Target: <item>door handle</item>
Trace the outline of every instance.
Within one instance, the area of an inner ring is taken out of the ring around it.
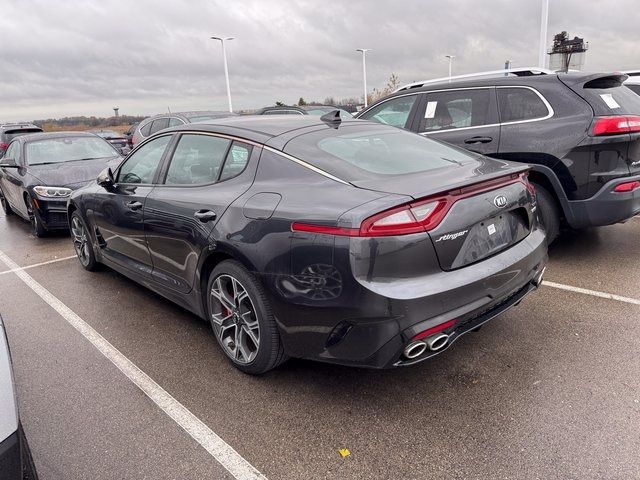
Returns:
[[[194,217],[204,223],[215,220],[217,216],[215,212],[210,210],[199,210],[194,213]]]
[[[139,210],[141,207],[142,209],[143,204],[137,201],[130,201],[125,203],[125,205],[131,210]]]
[[[484,136],[476,136],[465,139],[464,142],[466,144],[485,143],[489,143],[493,140],[492,137]]]

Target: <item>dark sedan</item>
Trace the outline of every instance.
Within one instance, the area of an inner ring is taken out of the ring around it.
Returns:
[[[37,480],[37,476],[28,445],[19,421],[18,412],[13,385],[12,367],[9,349],[2,319],[0,315],[0,480]]]
[[[78,132],[54,132],[27,135],[16,138],[10,144],[5,155],[0,162],[0,201],[6,215],[17,214],[30,222],[35,235],[41,237],[49,230],[60,229],[68,229],[66,206],[67,200],[71,192],[95,178],[97,174],[107,166],[115,166],[122,160],[117,151],[105,140],[90,133]]]
[[[90,130],[89,132],[94,134],[108,141],[120,154],[125,155],[130,152],[131,148],[130,149],[128,138],[124,135],[112,130],[106,130],[103,129],[99,130]]]
[[[414,364],[447,349],[456,339],[516,304],[540,283],[547,258],[545,235],[538,223],[533,191],[524,166],[481,156],[400,129],[371,122],[341,119],[338,112],[323,116],[236,117],[178,127],[161,132],[137,147],[115,171],[105,170],[95,183],[71,193],[68,212],[75,249],[84,268],[92,271],[98,262],[106,264],[208,320],[224,353],[238,369],[254,375],[270,370],[290,356],[349,365],[381,368]]]

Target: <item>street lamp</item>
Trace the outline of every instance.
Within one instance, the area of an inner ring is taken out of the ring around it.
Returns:
[[[545,68],[546,62],[546,46],[547,28],[548,22],[549,4],[549,0],[542,0],[541,19],[540,32],[539,55],[539,59],[538,63],[540,68]]]
[[[210,38],[221,42],[222,46],[223,59],[224,63],[224,70],[225,74],[228,103],[229,112],[233,112],[231,98],[229,77],[228,70],[226,52],[225,45],[225,41],[229,41],[234,39],[236,37],[218,37],[214,36]]]
[[[446,56],[444,57],[449,59],[449,67],[448,72],[449,72],[448,76],[449,78],[449,82],[451,82],[452,72],[452,61],[455,56],[453,55],[444,55]]]
[[[369,49],[360,48],[355,50],[358,51],[362,53],[362,62],[363,72],[364,94],[364,108],[367,108],[368,104],[367,99],[367,90],[366,69],[366,52],[372,50],[370,49]]]

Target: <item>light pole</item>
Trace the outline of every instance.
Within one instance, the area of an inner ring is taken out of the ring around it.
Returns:
[[[224,63],[224,70],[225,74],[228,103],[229,112],[233,112],[232,105],[231,97],[229,76],[228,72],[227,59],[225,45],[225,41],[229,41],[234,39],[236,37],[216,37],[214,36],[210,38],[221,42],[222,46],[223,59]]]
[[[545,68],[546,60],[546,44],[547,30],[548,20],[549,0],[542,0],[541,21],[540,32],[539,55],[539,68]]]
[[[363,72],[364,94],[364,108],[367,108],[368,104],[367,99],[367,90],[366,69],[366,52],[372,50],[370,49],[369,49],[360,48],[355,50],[358,51],[362,53],[362,62]]]
[[[449,67],[448,72],[449,82],[451,82],[452,72],[452,61],[455,56],[453,55],[444,55],[446,56],[444,57],[449,59]]]

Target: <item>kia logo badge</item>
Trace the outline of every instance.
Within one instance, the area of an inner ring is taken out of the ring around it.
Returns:
[[[506,197],[507,196],[501,195],[495,197],[493,201],[495,206],[499,208],[502,208],[506,206],[508,201]]]

